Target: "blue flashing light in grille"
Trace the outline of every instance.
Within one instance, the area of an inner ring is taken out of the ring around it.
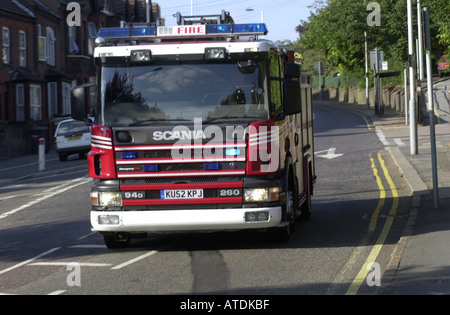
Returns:
[[[227,156],[236,156],[240,155],[240,150],[235,148],[231,149],[226,149],[225,154]]]
[[[219,170],[219,163],[215,162],[211,163],[204,163],[203,165],[203,169],[206,170]]]
[[[121,155],[122,159],[136,159],[137,155],[136,152],[132,151],[128,152],[122,152]]]
[[[158,165],[156,164],[152,164],[148,165],[144,165],[143,167],[143,171],[146,172],[158,172]]]

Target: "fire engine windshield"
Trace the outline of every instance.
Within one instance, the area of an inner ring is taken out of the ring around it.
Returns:
[[[194,123],[194,119],[201,119],[204,124],[215,122],[262,120],[268,118],[269,112],[267,89],[267,79],[264,61],[247,61],[228,64],[200,64],[115,67],[104,66],[102,70],[101,87],[101,105],[98,118],[102,124],[109,126],[135,126],[140,125]]]

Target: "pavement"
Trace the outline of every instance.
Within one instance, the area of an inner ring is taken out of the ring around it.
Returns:
[[[405,115],[396,111],[386,109],[383,116],[379,117],[374,113],[374,109],[368,109],[364,106],[338,103],[334,105],[347,107],[364,115],[376,130],[380,139],[393,158],[410,189],[412,198],[408,221],[401,237],[396,246],[391,259],[382,277],[381,286],[377,289],[377,294],[384,295],[450,295],[450,79],[444,79],[434,85],[435,126],[434,130],[435,140],[431,138],[432,130],[429,125],[417,127],[417,155],[411,143],[410,127],[406,123]],[[433,162],[432,147],[434,141],[436,150],[436,163]],[[433,164],[438,173],[433,177]]]
[[[411,191],[412,200],[408,222],[382,278],[382,283],[376,294],[387,295],[450,295],[450,100],[450,79],[445,79],[435,85],[435,105],[437,118],[435,127],[436,161],[438,188],[433,186],[430,126],[418,126],[417,154],[411,154],[411,145],[408,143],[410,128],[405,122],[404,114],[386,108],[383,116],[379,117],[375,114],[373,109],[367,109],[365,105],[358,105],[339,103],[332,104],[361,113],[379,133],[380,139],[386,146]],[[87,161],[76,156],[69,157],[68,161],[60,162],[56,153],[52,149],[46,156],[46,169],[43,173],[38,169],[38,155],[27,155],[17,158],[0,160],[0,186],[15,183],[21,179],[30,178],[83,170],[87,170]]]
[[[55,150],[51,149],[45,156],[45,167],[43,171],[40,171],[39,164],[39,158],[38,154],[28,154],[14,158],[0,159],[0,187],[4,185],[9,185],[17,183],[25,179],[37,178],[41,177],[68,173],[85,170],[88,174],[87,158],[81,158],[77,155],[72,155],[68,157],[67,161],[61,162]]]

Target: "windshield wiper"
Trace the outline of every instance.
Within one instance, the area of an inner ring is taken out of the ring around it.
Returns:
[[[149,122],[162,121],[168,121],[166,122],[173,121],[192,121],[188,119],[181,119],[183,118],[175,119],[169,119],[155,118],[151,118],[149,119],[143,120],[134,122],[129,124],[128,126],[136,126],[145,123]]]
[[[211,118],[205,121],[202,122],[205,123],[215,122],[214,121],[225,119],[223,120],[234,119],[265,119],[259,116],[249,116],[245,115],[243,116],[226,116],[214,118]]]

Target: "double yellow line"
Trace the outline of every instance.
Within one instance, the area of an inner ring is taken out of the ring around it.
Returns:
[[[384,161],[381,155],[381,150],[377,154],[378,159],[385,177],[388,183],[393,196],[393,202],[386,221],[380,234],[376,242],[361,269],[347,291],[345,295],[355,295],[366,279],[371,265],[375,262],[385,242],[394,221],[394,216],[396,216],[399,203],[398,193],[395,185],[387,169]],[[382,209],[384,207],[386,196],[386,191],[377,169],[373,156],[371,155],[370,159],[371,163],[371,167],[377,183],[380,193],[379,202],[377,207],[372,216],[369,224],[368,233],[372,233],[375,229]]]

